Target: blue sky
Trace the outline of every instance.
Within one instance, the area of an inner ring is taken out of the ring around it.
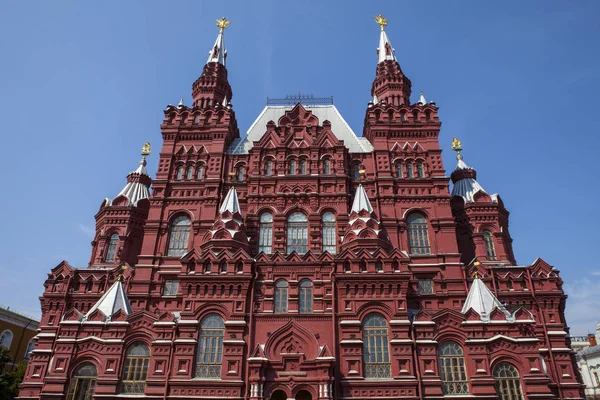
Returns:
[[[489,192],[500,193],[511,213],[510,228],[518,263],[529,264],[540,256],[560,270],[568,294],[567,319],[574,335],[592,331],[600,317],[596,289],[600,271],[597,254],[599,217],[598,154],[599,65],[600,9],[599,1],[513,1],[493,2],[441,1],[419,2],[397,1],[363,2],[333,1],[275,2],[117,1],[95,2],[20,2],[4,0],[0,17],[0,103],[1,133],[0,160],[2,227],[0,234],[0,304],[37,316],[45,275],[64,258],[77,267],[88,266],[95,215],[104,197],[114,197],[124,185],[126,174],[137,166],[141,144],[149,140],[157,151],[161,141],[159,126],[165,105],[183,100],[190,105],[191,84],[199,75],[217,33],[215,19],[225,16],[233,22],[226,33],[229,77],[240,130],[244,133],[264,106],[265,98],[301,92],[334,97],[336,106],[356,132],[360,133],[377,61],[378,28],[372,17],[382,12],[389,20],[388,34],[404,71],[413,82],[413,102],[420,90],[440,107],[445,165],[448,173],[455,167],[454,155],[448,148],[453,135],[463,141],[465,162],[477,169],[479,181]],[[149,171],[156,171],[156,153],[149,158]]]

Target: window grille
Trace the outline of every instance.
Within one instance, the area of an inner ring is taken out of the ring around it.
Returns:
[[[209,379],[219,379],[221,375],[222,354],[223,350],[224,322],[222,318],[214,313],[206,317],[202,320],[199,338],[198,350],[195,377]]]
[[[363,325],[363,344],[364,374],[365,378],[391,378],[391,368],[389,352],[389,348],[388,329],[386,320],[380,315],[376,313],[371,313],[364,318]]]
[[[336,254],[336,228],[335,215],[331,212],[327,212],[323,214],[322,221],[322,236],[323,252],[327,251],[332,254]]]
[[[331,172],[331,162],[329,159],[325,159],[324,161],[323,168],[323,172],[325,175],[329,175]]]
[[[311,281],[307,279],[303,279],[305,280],[300,281],[299,290],[299,313],[312,313],[313,297],[313,286]]]
[[[511,363],[501,362],[494,369],[494,378],[496,382],[496,391],[499,400],[523,400],[523,397],[520,378],[517,370]]]
[[[79,366],[74,372],[72,376],[66,399],[69,400],[92,400],[96,382],[97,371],[95,365],[88,363],[86,363]]]
[[[177,295],[178,291],[179,280],[166,280],[164,284],[164,286],[163,295],[168,296],[173,296]]]
[[[105,260],[106,263],[111,263],[115,261],[117,251],[117,247],[119,238],[118,234],[115,233],[110,237],[107,248]]]
[[[440,377],[442,381],[442,387],[444,395],[454,395],[469,394],[468,382],[467,380],[464,359],[463,352],[460,346],[453,342],[444,342],[439,346],[438,354],[440,373]]]
[[[433,285],[433,280],[431,279],[418,279],[418,293],[421,295],[429,295],[434,294]]]
[[[146,385],[146,380],[150,356],[149,347],[142,343],[136,343],[129,347],[125,358],[121,386],[121,393],[126,394],[144,394]]]
[[[496,255],[492,232],[488,231],[484,231],[483,233],[483,237],[485,245],[487,258],[490,260],[496,260]]]
[[[269,213],[264,213],[260,216],[259,229],[259,242],[258,253],[263,252],[266,254],[272,254],[272,234],[273,216]]]
[[[275,286],[274,311],[276,313],[287,313],[288,309],[288,283],[284,280],[277,281]]]
[[[295,212],[288,217],[287,236],[287,253],[291,253],[295,251],[300,254],[305,254],[308,250],[308,222],[307,218],[303,213]]]
[[[167,255],[170,256],[180,256],[186,253],[188,249],[188,246],[190,230],[191,225],[189,217],[183,215],[179,215],[173,222],[171,228],[169,240],[169,245]]]
[[[428,236],[428,229],[427,220],[421,214],[410,214],[407,219],[409,240],[409,249],[411,254],[430,254],[430,246]]]
[[[419,178],[423,178],[425,177],[424,172],[424,168],[422,163],[420,162],[418,163],[417,164],[417,173]]]

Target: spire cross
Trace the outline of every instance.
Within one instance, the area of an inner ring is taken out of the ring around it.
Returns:
[[[231,21],[228,20],[224,17],[221,19],[216,20],[217,26],[220,30],[220,33],[224,33],[222,32],[230,25]]]
[[[380,14],[379,15],[375,17],[375,19],[376,23],[380,25],[382,31],[385,30],[385,26],[387,26],[387,19],[382,16],[384,15]]]
[[[462,147],[462,142],[457,139],[459,138],[455,137],[454,137],[452,141],[451,149],[457,153],[457,160],[462,160],[463,158],[461,152],[463,150]]]

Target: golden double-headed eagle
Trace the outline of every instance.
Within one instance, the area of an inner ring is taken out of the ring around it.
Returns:
[[[387,19],[382,16],[384,15],[380,14],[379,15],[375,17],[375,19],[376,23],[380,25],[381,29],[384,30],[384,27],[387,26]]]
[[[150,155],[151,151],[151,146],[150,142],[146,142],[142,148],[142,155],[145,156]]]
[[[220,30],[220,32],[221,32],[229,26],[231,22],[224,17],[220,19],[218,19],[216,20],[217,26]]]

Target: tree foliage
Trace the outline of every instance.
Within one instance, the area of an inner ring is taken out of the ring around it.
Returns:
[[[16,365],[12,365],[12,359],[10,355],[9,350],[4,347],[0,346],[0,400],[13,400],[18,394],[18,387],[24,377],[27,365],[28,364],[24,361]]]

